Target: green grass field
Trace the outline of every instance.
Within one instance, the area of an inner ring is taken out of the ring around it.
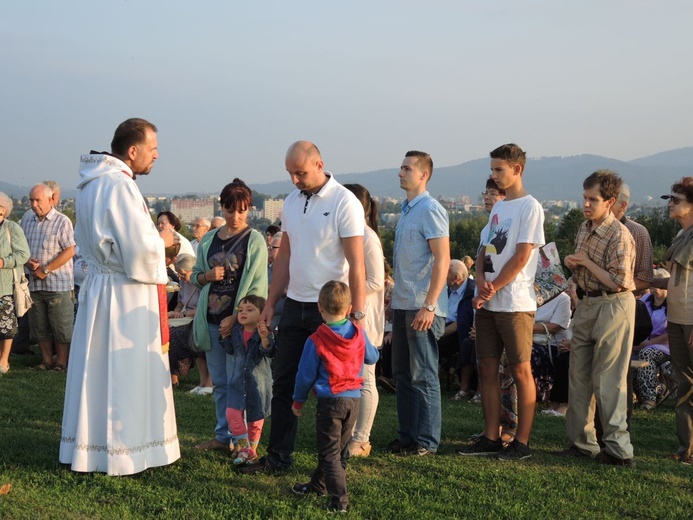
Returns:
[[[672,399],[652,412],[635,411],[633,429],[637,466],[633,468],[604,467],[590,460],[564,459],[550,453],[565,446],[565,420],[537,414],[533,434],[533,458],[519,462],[461,458],[453,452],[473,434],[483,430],[480,405],[450,401],[452,389],[443,394],[443,441],[439,455],[416,459],[385,455],[382,450],[396,435],[395,396],[383,393],[371,438],[375,451],[368,459],[351,459],[347,474],[351,502],[348,518],[416,519],[489,518],[513,519],[616,518],[656,519],[693,518],[693,467],[680,465],[666,457],[676,448]],[[294,468],[282,476],[240,475],[235,472],[228,454],[196,452],[193,446],[212,437],[214,425],[213,401],[210,397],[188,395],[187,391],[195,385],[195,373],[191,373],[174,392],[182,458],[168,467],[152,469],[131,477],[108,477],[102,474],[77,474],[58,464],[58,455],[65,374],[30,370],[40,361],[37,355],[11,357],[12,370],[0,379],[0,486],[11,483],[11,492],[0,497],[0,519],[50,518],[71,519],[101,518],[118,519],[143,518],[197,519],[294,518],[324,518],[324,498],[297,498],[289,488],[295,482],[306,482],[317,460],[314,451],[314,400],[310,400],[301,419]],[[267,421],[264,440],[270,429]]]

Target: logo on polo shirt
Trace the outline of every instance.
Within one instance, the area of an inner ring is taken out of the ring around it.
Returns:
[[[328,216],[330,213],[331,212],[327,212],[323,213],[324,216]]]

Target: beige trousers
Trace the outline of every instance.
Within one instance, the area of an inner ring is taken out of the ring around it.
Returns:
[[[633,449],[627,429],[627,377],[631,355],[634,330],[635,301],[632,292],[621,292],[612,295],[581,299],[574,315],[573,336],[571,345],[569,385],[569,404],[566,417],[569,442],[582,451],[596,457],[600,450],[594,426],[595,404],[598,404],[601,422],[603,426],[603,441],[608,454],[620,459],[629,459],[633,457]]]

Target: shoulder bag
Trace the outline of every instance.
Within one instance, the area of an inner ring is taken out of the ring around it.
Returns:
[[[33,304],[29,289],[29,283],[22,270],[18,274],[18,269],[16,266],[13,270],[13,295],[16,317],[21,317],[26,314]],[[4,225],[8,241],[11,248],[11,237],[8,224]]]

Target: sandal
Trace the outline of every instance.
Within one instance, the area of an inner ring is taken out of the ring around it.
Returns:
[[[56,363],[52,368],[51,370],[53,371],[60,372],[65,372],[66,370],[66,366],[62,364],[58,363]]]
[[[53,369],[53,366],[49,363],[42,362],[34,368],[37,370],[42,371],[48,371]]]
[[[460,401],[468,399],[470,395],[469,396],[470,393],[466,391],[460,390],[451,398],[451,400],[458,401]]]

